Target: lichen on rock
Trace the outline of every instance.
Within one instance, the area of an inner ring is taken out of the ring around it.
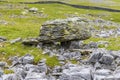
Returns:
[[[77,40],[83,40],[87,39],[91,37],[91,33],[89,31],[89,27],[88,29],[87,25],[84,25],[80,22],[82,21],[81,18],[77,17],[73,17],[75,18],[60,19],[49,21],[48,21],[41,26],[40,33],[38,40],[41,42],[45,43],[58,42],[63,42]]]

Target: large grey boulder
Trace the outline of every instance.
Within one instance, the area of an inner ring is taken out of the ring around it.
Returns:
[[[41,42],[47,43],[54,42],[62,42],[76,40],[84,40],[90,38],[91,35],[87,26],[88,25],[83,24],[81,18],[77,17],[73,17],[75,18],[61,19],[60,19],[49,21],[48,21],[41,26],[40,33],[38,40]]]

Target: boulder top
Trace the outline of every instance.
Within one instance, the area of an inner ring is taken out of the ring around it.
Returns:
[[[47,21],[41,26],[40,33],[38,40],[41,42],[45,43],[56,42],[63,42],[77,40],[83,40],[87,39],[91,37],[91,32],[90,34],[89,29],[86,24],[87,20],[88,19],[84,19],[79,17],[73,17],[75,18],[60,19],[53,20],[49,21]]]

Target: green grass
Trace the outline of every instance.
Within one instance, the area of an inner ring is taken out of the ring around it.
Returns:
[[[120,50],[120,46],[119,41],[120,41],[120,37],[116,38],[112,37],[108,38],[91,38],[87,40],[85,40],[85,42],[86,44],[90,42],[91,41],[95,42],[102,41],[108,41],[109,43],[107,48],[105,49],[112,50]],[[98,47],[103,48],[106,46],[101,45]]]
[[[41,24],[43,24],[45,21],[50,20],[61,18],[67,18],[69,14],[70,15],[73,15],[80,16],[84,14],[90,14],[94,15],[93,17],[89,16],[84,16],[87,18],[95,18],[93,19],[99,18],[95,15],[100,15],[104,14],[107,16],[102,16],[100,17],[106,20],[111,20],[111,18],[113,18],[112,22],[113,21],[120,23],[120,13],[116,12],[110,12],[99,10],[95,10],[79,9],[68,6],[63,5],[59,4],[22,4],[16,3],[18,2],[27,1],[25,0],[10,0],[9,1],[14,3],[6,3],[0,2],[0,14],[2,14],[0,21],[3,20],[7,21],[9,23],[7,24],[0,24],[0,36],[4,36],[8,38],[8,40],[14,39],[19,37],[23,38],[32,37],[36,37],[39,35],[39,31]],[[11,44],[7,42],[8,43],[4,43],[4,46],[6,47],[0,47],[0,61],[8,61],[8,59],[9,57],[17,55],[18,56],[22,56],[26,54],[27,53],[29,53],[35,56],[35,63],[36,63],[41,59],[46,58],[47,60],[47,65],[48,65],[52,67],[56,65],[59,65],[59,62],[56,57],[50,57],[47,55],[42,55],[42,50],[38,49],[34,47],[23,46],[21,43]],[[110,43],[107,49],[112,50],[120,50],[120,45],[118,44],[120,40],[120,38],[91,38],[85,41],[86,43],[92,41],[96,41],[94,42],[101,40],[109,41]],[[25,15],[22,15],[22,12],[25,11],[24,7],[26,6],[29,8],[33,7],[37,7],[39,10],[40,13],[42,11],[44,15],[48,15],[45,17],[39,17],[38,14],[34,14],[29,12]],[[109,8],[119,9],[119,6],[112,7],[113,6],[102,4],[98,4],[90,3],[82,1],[83,2],[77,2],[77,0],[70,0],[72,1],[68,3],[70,3],[83,5],[96,6],[111,7]],[[6,6],[7,4],[11,4],[15,6],[17,6],[12,9],[6,8]],[[18,17],[11,18],[12,15],[14,15]],[[107,30],[108,28],[110,29],[115,27],[106,27]],[[120,2],[117,0],[116,0],[117,4],[120,4]],[[23,5],[22,7],[18,7],[18,5]],[[28,0],[31,1],[39,1],[37,0]],[[23,18],[19,17],[21,16],[25,16]],[[77,61],[71,61],[74,63]],[[6,53],[7,54],[2,54],[2,53]],[[2,7],[4,8],[1,8]]]

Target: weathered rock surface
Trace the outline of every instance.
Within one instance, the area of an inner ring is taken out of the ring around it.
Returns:
[[[25,55],[26,56],[18,57],[16,56],[10,59],[12,62],[12,66],[9,67],[10,70],[14,71],[14,73],[8,74],[4,74],[3,70],[2,70],[5,66],[4,62],[0,62],[0,79],[7,80],[120,80],[120,51],[109,51],[105,49],[99,49],[98,46],[99,45],[103,44],[108,45],[108,42],[103,42],[105,41],[99,42],[91,42],[88,44],[84,44],[83,40],[90,38],[91,36],[89,29],[90,26],[96,26],[96,25],[101,27],[101,30],[104,26],[109,25],[109,26],[113,25],[117,26],[118,25],[111,22],[102,20],[92,20],[84,19],[77,17],[73,17],[75,18],[62,19],[58,20],[48,21],[42,25],[40,32],[40,34],[38,38],[31,38],[27,39],[22,42],[24,45],[28,45],[32,46],[34,45],[38,47],[39,48],[43,49],[43,54],[46,54],[50,56],[57,56],[58,60],[59,60],[60,66],[56,66],[52,68],[46,65],[46,59],[41,60],[36,64],[34,64],[34,56],[33,56],[29,54]],[[119,35],[119,30],[115,31],[109,30],[111,31],[97,31],[96,29],[95,33],[97,33],[97,34],[93,36],[103,37],[106,38],[113,35],[114,35],[117,31]],[[77,64],[73,64],[69,61],[74,61],[75,59],[76,63]],[[34,9],[30,11],[32,12],[36,12],[38,11]],[[17,39],[12,41],[14,42],[19,41],[19,39]]]
[[[60,80],[92,80],[92,75],[91,71],[92,73],[92,68],[90,67],[83,67],[77,66],[79,67],[69,67],[69,69],[67,69],[63,70],[63,73],[61,77],[60,76]]]
[[[88,27],[86,26],[88,25],[82,25],[81,21],[82,21],[80,18],[76,17],[75,18],[61,19],[60,20],[58,19],[59,20],[48,21],[41,26],[40,34],[38,39],[39,41],[44,43],[57,42],[63,42],[75,40],[84,40],[90,38],[91,34],[89,31]]]
[[[62,52],[64,53],[60,55],[57,55],[59,60],[65,63],[60,66],[56,66],[52,68],[46,65],[46,59],[43,59],[38,62],[38,64],[33,64],[34,57],[32,55],[28,54],[24,56],[20,57],[16,57],[12,58],[13,64],[15,66],[11,66],[10,69],[14,71],[14,73],[8,74],[4,74],[1,67],[0,74],[2,79],[5,80],[58,80],[56,79],[61,80],[118,80],[120,79],[119,74],[120,76],[120,71],[119,60],[120,56],[117,54],[112,55],[114,54],[112,53],[119,53],[119,51],[115,52],[114,51],[112,52],[105,49],[95,49],[97,48],[93,49],[91,55],[87,54],[90,57],[87,59],[88,60],[84,62],[84,60],[80,60],[80,64],[73,64],[69,62],[66,63],[66,59],[69,60],[69,59],[73,59],[77,58],[76,60],[82,56],[80,52],[68,52],[70,53]],[[1,65],[3,64],[1,61]],[[4,67],[4,66],[5,65],[1,66]]]
[[[39,44],[39,41],[35,38],[28,38],[24,40],[23,39],[22,44],[30,46],[36,45],[35,46]]]
[[[7,39],[5,37],[1,36],[0,37],[0,42],[6,41]]]
[[[22,41],[22,38],[19,37],[19,38],[14,39],[10,41],[11,44],[15,44],[14,43]]]

